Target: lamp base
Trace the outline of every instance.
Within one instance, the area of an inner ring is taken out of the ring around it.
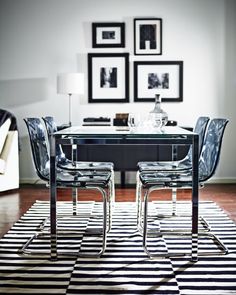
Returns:
[[[72,94],[71,93],[67,94],[69,95],[69,123],[68,123],[70,127],[72,126],[71,117],[71,98]]]

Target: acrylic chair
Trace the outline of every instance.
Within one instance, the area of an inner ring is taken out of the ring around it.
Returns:
[[[58,162],[58,166],[66,170],[76,170],[99,171],[109,171],[111,174],[111,182],[112,190],[111,195],[112,193],[112,199],[115,200],[115,189],[114,168],[114,164],[111,162],[105,162],[83,161],[76,161],[77,148],[73,146],[72,147],[72,160],[68,159],[63,151],[61,145],[57,145],[56,149],[56,153]],[[42,117],[43,120],[47,131],[48,139],[49,141],[50,134],[51,134],[58,131],[57,125],[53,117],[51,116],[45,116],[47,117]],[[75,191],[74,194],[76,194]]]
[[[191,145],[187,154],[184,159],[177,161],[147,161],[139,162],[138,165],[139,172],[146,171],[161,171],[166,170],[170,171],[177,170],[182,170],[191,169],[192,165],[192,148]],[[205,116],[200,116],[202,117],[199,117],[194,128],[193,132],[199,134],[199,155],[201,152],[201,150],[208,122],[209,122],[210,118]]]
[[[111,172],[107,171],[89,171],[79,170],[73,171],[61,169],[60,167],[56,166],[56,187],[75,187],[79,189],[87,189],[96,190],[101,193],[103,202],[103,212],[102,235],[102,244],[100,252],[89,254],[86,253],[78,255],[84,256],[99,257],[104,253],[106,245],[106,235],[111,226]],[[25,121],[28,131],[30,142],[33,160],[37,175],[43,180],[49,183],[50,171],[50,166],[49,157],[46,139],[45,130],[39,118],[26,118]],[[41,227],[40,232],[36,232],[25,244],[20,251],[20,253],[32,253],[27,249],[31,242],[40,235],[44,234],[43,229],[48,219],[45,219]],[[57,215],[54,221],[57,225]]]
[[[144,214],[138,213],[138,218],[143,219],[137,223],[144,225],[138,228],[143,236],[143,244],[145,252],[151,257],[166,257],[182,255],[187,255],[184,253],[154,254],[149,251],[147,243],[149,233],[148,226],[148,202],[150,193],[156,190],[175,188],[188,189],[192,189],[192,169],[184,171],[171,171],[141,172],[139,175],[142,188],[145,189],[144,200]],[[199,187],[202,188],[206,182],[214,175],[219,161],[223,137],[224,132],[228,121],[227,119],[216,118],[211,120],[204,139],[199,161]],[[218,251],[203,251],[198,255],[225,254],[229,251],[222,242],[213,233],[206,230],[199,232],[199,236],[208,237],[212,239],[218,246]],[[175,235],[191,235],[191,231],[187,232],[174,230],[169,232],[165,232],[160,229],[158,233],[159,236],[172,234]]]
[[[192,168],[192,147],[191,145],[187,154],[182,160],[176,161],[143,161],[138,163],[138,169],[136,177],[136,200],[140,199],[139,198],[140,191],[141,187],[141,184],[139,179],[139,175],[141,172],[162,171],[183,171],[183,172]],[[200,155],[201,151],[206,130],[210,118],[206,116],[200,116],[197,121],[194,128],[193,132],[199,134],[199,153]],[[176,215],[177,188],[172,188],[172,216]]]

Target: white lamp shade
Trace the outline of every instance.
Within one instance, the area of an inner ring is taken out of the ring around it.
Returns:
[[[57,93],[64,94],[83,94],[84,92],[84,74],[80,73],[62,73],[64,74],[59,74],[57,77]]]

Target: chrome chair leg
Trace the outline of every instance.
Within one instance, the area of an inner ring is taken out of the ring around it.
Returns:
[[[112,202],[115,202],[115,174],[113,168],[111,171],[111,194]]]
[[[143,227],[141,229],[141,233],[143,237],[143,247],[146,254],[151,258],[179,257],[180,256],[191,256],[191,261],[197,261],[199,255],[200,256],[223,255],[227,254],[228,250],[226,246],[220,240],[216,235],[208,231],[199,232],[197,235],[191,233],[191,231],[188,232],[183,230],[181,231],[177,231],[173,230],[165,231],[161,229],[161,227],[159,231],[148,231],[148,206],[149,194],[153,191],[157,189],[156,187],[152,187],[146,190],[144,197],[143,223]],[[159,254],[155,253],[151,253],[148,249],[148,236],[161,237],[170,235],[179,236],[190,236],[192,241],[191,245],[191,252],[175,252]],[[199,241],[199,237],[208,238],[212,239],[215,244],[217,245],[218,249],[217,251],[199,251],[198,249]],[[207,230],[209,226],[206,222]],[[158,189],[163,189],[162,187]]]
[[[108,210],[110,216],[110,211],[107,209],[108,195],[104,189],[100,187],[89,187],[91,189],[95,189],[101,192],[103,200],[103,215],[102,234],[102,245],[101,249],[98,253],[92,254],[78,252],[78,257],[93,258],[99,258],[104,252],[106,248],[107,232],[107,219],[109,220],[110,217],[108,216],[107,218],[107,212]],[[86,188],[88,189],[88,187]]]
[[[140,231],[142,228],[142,221],[141,223],[142,217],[141,219],[142,211],[142,185],[140,181],[139,180],[139,176],[137,176],[136,188],[136,192],[137,220],[137,226]],[[178,215],[177,212],[177,190],[176,188],[172,188],[172,214],[170,215],[158,215],[157,213],[157,217],[161,219],[163,218],[182,217],[192,217],[189,215]],[[211,230],[209,224],[203,216],[199,216],[199,221],[202,225],[204,229],[204,232],[209,231]],[[155,186],[152,190],[153,191],[155,190]],[[160,189],[159,186],[158,189]]]
[[[144,197],[144,203],[143,222],[143,234],[142,232],[143,238],[143,247],[146,254],[151,258],[168,258],[172,256],[185,256],[185,254],[183,253],[168,253],[156,254],[151,253],[148,249],[147,241],[148,237],[148,204],[149,190],[146,190]],[[158,236],[162,236],[159,232],[157,235]]]
[[[107,234],[111,229],[112,223],[112,219],[113,203],[113,199],[114,201],[113,195],[114,197],[113,192],[113,184],[111,180],[108,185],[108,221],[107,219],[108,224],[107,229]]]
[[[18,250],[18,253],[21,254],[31,254],[31,251],[27,250],[28,246],[30,245],[33,240],[45,234],[43,233],[45,226],[49,219],[48,217],[46,218],[41,222],[39,226],[39,230],[32,235],[22,247],[22,248]],[[48,233],[49,235],[49,232]]]
[[[136,202],[137,218],[137,226],[138,228],[141,226],[141,222],[142,206],[142,185],[139,178],[139,171],[137,171],[136,176]]]

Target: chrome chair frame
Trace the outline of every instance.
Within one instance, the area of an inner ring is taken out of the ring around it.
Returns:
[[[147,241],[149,233],[153,234],[153,232],[148,230],[148,202],[150,193],[155,190],[175,188],[187,189],[191,189],[192,183],[192,170],[188,170],[184,173],[179,171],[145,172],[141,172],[139,176],[141,185],[140,189],[140,193],[137,200],[137,223],[138,229],[143,236],[143,244],[144,250],[149,257],[158,257],[183,256],[190,254],[184,253],[154,254],[148,250]],[[211,120],[208,127],[199,159],[199,188],[203,187],[205,182],[213,176],[216,170],[219,160],[223,136],[228,120],[226,119],[217,118]],[[224,255],[228,253],[227,247],[221,242],[217,236],[210,232],[208,223],[203,223],[204,229],[203,231],[199,232],[198,236],[192,236],[193,245],[192,252],[192,258],[193,256],[193,252],[198,250],[194,248],[195,240],[198,241],[198,237],[200,236],[209,237],[215,241],[220,251],[206,251],[199,253],[199,256],[212,255]],[[159,233],[155,233],[155,236],[170,235],[191,235],[191,232],[173,230],[165,232],[160,229]],[[144,197],[144,212],[142,213],[140,202],[141,202],[141,194],[143,187],[146,191]]]
[[[111,228],[112,200],[112,193],[111,172],[107,171],[93,171],[77,170],[71,171],[62,169],[57,166],[57,187],[69,187],[76,188],[76,195],[74,190],[73,193],[73,202],[77,194],[77,189],[90,189],[97,190],[101,193],[103,202],[103,213],[102,236],[102,245],[101,250],[97,253],[92,254],[82,253],[78,253],[78,256],[87,257],[99,257],[104,253],[106,246],[106,239],[107,233]],[[37,175],[49,185],[49,156],[47,148],[46,139],[43,126],[39,118],[28,118],[24,119],[29,133],[32,155]],[[38,231],[31,237],[28,240],[18,252],[22,254],[46,254],[39,251],[28,251],[28,247],[34,239],[42,235],[47,235],[49,234],[44,232],[45,225],[48,218],[46,218],[40,225]],[[55,213],[55,220],[53,220],[55,227],[57,223],[57,217]],[[71,255],[71,252],[66,252],[65,255]],[[51,248],[54,247],[51,238]],[[74,207],[73,209],[73,215],[74,213]],[[90,234],[95,234],[94,232]]]
[[[189,150],[186,156],[182,160],[176,161],[175,160],[171,161],[154,161],[148,162],[146,161],[138,163],[138,170],[136,174],[136,201],[138,200],[141,193],[141,186],[139,178],[139,174],[142,172],[161,171],[171,172],[178,171],[179,173],[187,171],[192,168],[192,147],[190,146]],[[208,123],[210,118],[206,116],[202,116],[198,118],[193,131],[199,135],[199,155],[200,155],[202,148],[205,134]],[[172,216],[176,216],[177,189],[178,188],[172,188]]]

